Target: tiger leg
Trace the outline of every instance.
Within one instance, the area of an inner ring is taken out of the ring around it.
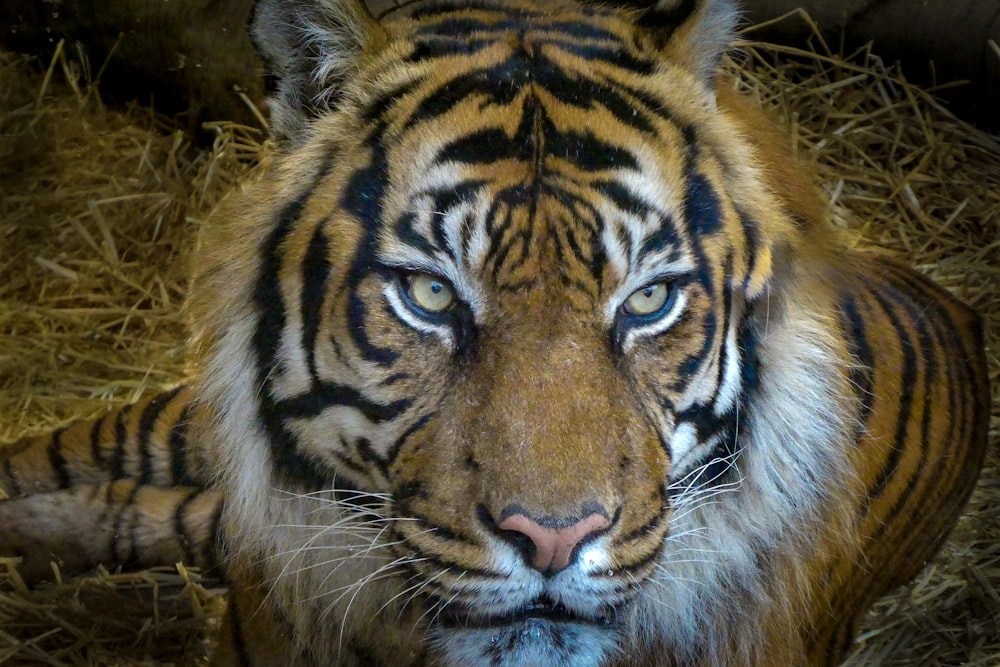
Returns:
[[[215,566],[216,541],[221,502],[216,492],[190,487],[163,489],[125,479],[94,485],[75,486],[71,489],[0,502],[0,556],[22,558],[17,572],[30,584],[52,576],[51,561],[56,561],[64,572],[80,572],[104,564],[110,566],[119,565],[134,569],[183,562],[207,569]]]
[[[135,403],[119,407],[96,419],[79,421],[50,433],[25,437],[16,442],[0,446],[0,500],[70,489],[77,486],[130,478],[142,483],[165,487],[188,486],[206,486],[212,470],[198,444],[196,424],[200,423],[193,390],[189,387],[181,386],[169,391],[144,397]]]

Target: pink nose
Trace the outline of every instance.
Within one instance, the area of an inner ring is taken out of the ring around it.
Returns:
[[[557,528],[547,527],[522,514],[512,514],[496,525],[502,530],[520,533],[528,537],[535,547],[534,556],[530,564],[535,569],[541,572],[553,573],[558,572],[568,567],[575,548],[584,539],[609,527],[612,523],[604,516],[595,513],[569,526]]]

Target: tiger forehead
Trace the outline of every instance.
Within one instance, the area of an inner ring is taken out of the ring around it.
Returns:
[[[672,201],[683,189],[684,134],[673,122],[663,103],[641,81],[654,70],[624,23],[599,12],[569,21],[557,13],[482,10],[419,14],[408,65],[420,65],[385,110],[382,140],[388,156],[390,193],[382,236],[384,256],[395,263],[433,267],[444,261],[462,271],[472,269],[494,285],[522,285],[548,276],[598,298],[609,275],[621,279],[644,248],[679,247],[674,223],[680,205]],[[650,148],[653,135],[660,137],[658,149]]]
[[[397,36],[405,54],[396,62],[411,71],[429,74],[430,82],[441,81],[447,85],[438,91],[447,95],[481,92],[467,89],[470,79],[497,89],[493,92],[516,91],[522,84],[532,84],[551,89],[568,88],[579,97],[580,87],[589,78],[580,69],[600,70],[602,66],[613,68],[618,76],[627,73],[643,76],[654,74],[662,63],[646,35],[611,11],[574,5],[571,10],[559,11],[559,2],[546,3],[550,8],[526,7],[501,2],[473,9],[457,10],[446,7],[417,13],[418,21],[399,30]]]

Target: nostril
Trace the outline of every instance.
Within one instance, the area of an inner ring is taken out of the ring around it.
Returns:
[[[502,538],[517,549],[521,554],[526,562],[530,563],[534,561],[537,553],[537,548],[534,541],[526,534],[517,530],[503,529],[499,529],[499,533]]]
[[[480,519],[500,537],[516,548],[533,568],[544,573],[553,574],[568,567],[578,546],[587,539],[611,527],[611,522],[602,510],[596,513],[594,505],[588,505],[589,515],[582,519],[570,518],[546,517],[536,520],[527,514],[520,506],[510,506],[501,513],[501,520],[496,523],[485,508],[479,507]]]
[[[535,557],[536,548],[535,544],[527,534],[516,530],[503,529],[498,526],[497,522],[490,513],[482,504],[477,507],[477,515],[482,524],[486,526],[490,531],[518,550],[527,562],[533,561]]]

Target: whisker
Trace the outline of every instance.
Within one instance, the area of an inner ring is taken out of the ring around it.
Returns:
[[[396,600],[414,590],[414,594],[402,605],[402,609],[423,589],[445,574],[446,572],[442,570],[432,577],[426,579],[404,589],[389,599],[375,612],[374,616],[376,616]],[[413,575],[402,583],[406,584],[416,578],[420,579],[420,575]]]

